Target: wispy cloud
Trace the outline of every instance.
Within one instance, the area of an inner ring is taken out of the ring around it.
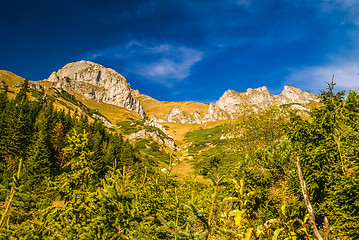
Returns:
[[[172,87],[175,82],[182,80],[186,78],[190,75],[190,71],[193,65],[197,62],[201,60],[203,56],[203,52],[185,47],[177,47],[170,45],[162,45],[147,49],[147,53],[150,54],[157,55],[157,57],[152,61],[145,63],[140,63],[135,66],[134,72],[144,77],[148,77],[155,81],[161,82],[168,87]]]
[[[113,60],[126,61],[128,65],[127,70],[143,77],[149,80],[160,83],[168,87],[173,87],[175,83],[177,83],[187,78],[190,74],[194,64],[202,60],[204,52],[184,46],[180,46],[169,44],[151,44],[133,40],[125,44],[91,53],[86,54],[86,59],[94,61],[98,59],[108,59]]]
[[[325,82],[330,82],[333,74],[334,76],[334,81],[336,84],[336,90],[348,90],[350,89],[358,91],[359,89],[359,78],[358,74],[359,70],[359,62],[343,62],[339,62],[335,64],[319,66],[307,67],[292,70],[291,74],[286,78],[286,84],[298,86],[306,90],[312,91],[316,93],[318,90],[326,88]]]

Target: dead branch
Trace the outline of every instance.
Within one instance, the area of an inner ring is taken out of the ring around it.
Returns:
[[[314,233],[318,240],[323,240],[323,239],[319,232],[315,222],[315,216],[314,211],[311,205],[307,192],[306,186],[302,173],[299,158],[297,155],[297,166],[299,178],[304,199],[306,207],[307,207],[309,214],[309,222],[311,226]]]

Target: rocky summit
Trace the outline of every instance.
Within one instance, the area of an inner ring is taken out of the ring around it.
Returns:
[[[54,83],[53,86],[68,91],[76,92],[85,96],[86,98],[123,107],[138,114],[139,114],[143,119],[146,115],[139,101],[135,100],[132,94],[133,91],[130,85],[123,76],[112,69],[103,67],[102,65],[87,61],[78,61],[80,62],[69,63],[56,72],[53,72],[47,80]]]

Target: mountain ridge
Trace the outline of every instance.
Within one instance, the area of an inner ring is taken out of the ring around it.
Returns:
[[[256,108],[261,108],[272,105],[280,105],[292,103],[302,104],[306,104],[318,101],[317,97],[313,94],[295,87],[285,86],[280,95],[272,95],[265,86],[253,89],[249,88],[244,94],[233,90],[227,90],[219,99],[216,103],[203,104],[192,101],[176,104],[176,102],[161,102],[149,96],[142,94],[137,90],[133,90],[131,86],[123,76],[114,70],[92,62],[83,60],[78,62],[69,63],[57,71],[52,73],[47,80],[52,83],[54,87],[79,93],[87,98],[102,102],[116,105],[127,109],[138,114],[142,118],[147,117],[156,122],[162,122],[189,124],[199,124],[207,122],[237,118],[236,114],[243,103]],[[199,106],[196,108],[188,105],[193,102],[192,106]],[[167,105],[173,105],[172,107],[164,106]],[[164,113],[162,110],[166,109]],[[155,107],[150,106],[155,105]]]

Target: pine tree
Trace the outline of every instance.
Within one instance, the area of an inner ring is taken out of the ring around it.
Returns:
[[[80,194],[87,192],[91,188],[95,187],[95,183],[97,182],[96,173],[93,168],[92,164],[93,152],[89,148],[89,141],[88,134],[84,130],[83,133],[77,133],[75,129],[73,133],[68,139],[68,146],[63,149],[65,156],[69,157],[69,162],[64,166],[65,172],[59,176],[58,183],[58,187],[64,196],[66,200],[69,200],[75,198]]]
[[[24,163],[23,168],[22,179],[24,180],[24,184],[27,188],[32,190],[37,187],[42,185],[41,182],[45,179],[50,176],[51,163],[50,159],[51,153],[49,143],[49,139],[46,130],[46,122],[41,125],[38,130],[33,137],[32,144],[29,145],[28,149],[28,156]]]

